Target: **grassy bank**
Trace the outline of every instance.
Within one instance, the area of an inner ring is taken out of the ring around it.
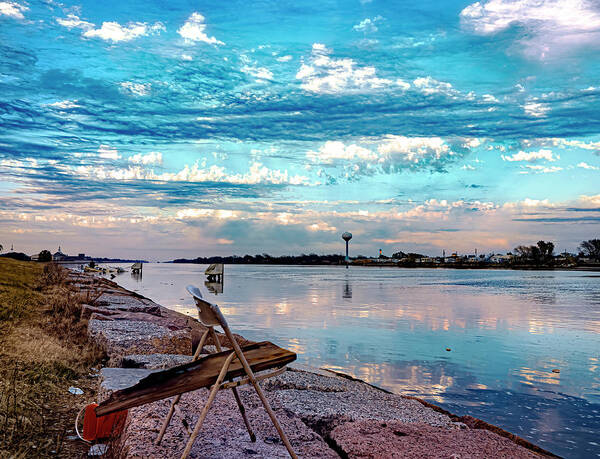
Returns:
[[[64,441],[72,432],[75,415],[82,405],[93,398],[95,380],[89,377],[90,368],[99,362],[102,356],[86,342],[86,323],[79,319],[81,304],[86,300],[74,289],[67,284],[66,272],[59,266],[0,259],[0,457],[82,457],[87,451],[87,447],[80,442]],[[82,388],[86,395],[77,397],[68,392],[69,385]]]

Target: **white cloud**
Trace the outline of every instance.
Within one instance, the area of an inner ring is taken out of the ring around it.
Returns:
[[[434,94],[441,93],[449,95],[454,95],[458,93],[452,86],[450,83],[439,81],[429,76],[417,78],[413,81],[413,85],[418,89],[424,94],[429,95]]]
[[[577,167],[589,170],[600,170],[600,167],[593,166],[584,162],[579,162],[581,163],[577,164]]]
[[[205,17],[194,11],[181,28],[178,29],[177,33],[187,41],[196,42],[204,42],[209,44],[224,45],[222,41],[218,40],[214,37],[209,37],[205,31],[207,26],[205,22]]]
[[[460,14],[462,25],[477,34],[484,35],[495,34],[517,24],[526,29],[526,38],[520,40],[525,49],[525,53],[533,57],[544,59],[552,52],[563,49],[567,49],[584,44],[593,44],[597,42],[600,29],[600,13],[597,2],[585,0],[490,0],[475,2],[463,9]]]
[[[157,165],[162,164],[162,154],[159,152],[150,152],[145,155],[139,153],[128,158],[128,161],[135,164],[150,165]]]
[[[181,57],[182,60],[187,61],[192,61],[193,59],[194,58],[190,55],[186,54],[182,54]]]
[[[277,58],[276,60],[280,62],[287,62],[291,60],[292,60],[293,57],[290,55],[285,55]]]
[[[19,4],[20,3],[9,1],[2,1],[0,4],[0,16],[4,15],[10,17],[17,19],[24,19],[23,12],[30,10],[27,6]]]
[[[595,206],[600,206],[600,194],[596,195],[591,195],[593,196],[586,195],[582,195],[580,196],[580,200],[584,205]]]
[[[359,160],[375,162],[379,159],[377,153],[363,147],[354,144],[346,145],[340,141],[328,141],[317,151],[311,151],[307,152],[307,156],[311,161],[326,164],[332,164],[337,160]]]
[[[384,19],[380,16],[377,16],[373,18],[366,18],[358,24],[353,26],[353,30],[364,33],[373,33],[379,31],[375,23]]]
[[[221,209],[199,208],[188,208],[177,211],[176,216],[179,219],[195,219],[208,217],[212,217],[216,218],[220,220],[225,220],[238,218],[239,213],[231,210]]]
[[[54,108],[65,110],[63,109],[68,109],[80,107],[81,106],[77,104],[77,100],[65,100],[61,101],[58,101],[47,105]]]
[[[95,26],[94,24],[81,19],[77,15],[73,14],[68,14],[66,18],[57,18],[56,21],[59,25],[63,26],[69,29],[75,28],[79,28],[83,30],[89,30],[94,28]]]
[[[166,30],[165,26],[161,23],[157,22],[149,27],[148,24],[141,22],[131,22],[124,26],[116,22],[103,22],[102,26],[98,29],[90,28],[83,33],[83,36],[89,38],[99,38],[106,41],[110,41],[114,43],[130,41],[136,38],[150,34],[159,33]]]
[[[523,206],[530,207],[549,206],[550,204],[549,200],[548,199],[540,200],[528,198],[525,198],[521,203]]]
[[[130,161],[135,164],[125,168],[119,168],[100,166],[80,166],[67,170],[78,175],[102,180],[106,179],[123,180],[150,180],[170,182],[210,182],[244,184],[268,184],[291,185],[308,185],[308,177],[288,174],[287,170],[270,169],[259,162],[253,162],[246,173],[228,173],[224,167],[213,165],[207,168],[201,166],[197,162],[191,166],[187,165],[178,172],[166,172],[158,174],[146,168],[150,159],[158,160],[160,153],[154,153],[153,157],[141,155],[134,156],[135,161]],[[117,150],[105,145],[101,145],[98,151],[98,157],[116,160],[121,158]]]
[[[244,65],[240,70],[245,73],[251,75],[257,79],[262,80],[273,80],[273,73],[268,69],[264,67],[260,67],[251,65]]]
[[[587,150],[592,150],[600,153],[600,142],[587,142],[576,140],[556,139],[554,144],[561,144],[565,146],[569,146]]]
[[[562,167],[554,166],[532,165],[524,165],[526,166],[521,166],[523,167],[533,171],[537,173],[554,173],[563,170],[563,168]]]
[[[104,144],[99,147],[97,152],[99,157],[105,159],[110,159],[117,160],[121,158],[121,157],[118,152],[118,150],[114,149],[107,145],[104,145]]]
[[[370,66],[361,67],[356,65],[355,61],[349,58],[336,59],[330,58],[331,50],[324,45],[319,43],[313,43],[312,51],[307,63],[303,62],[296,75],[296,79],[301,80],[301,86],[304,90],[317,93],[327,93],[332,94],[344,92],[363,92],[380,89],[395,83],[391,80],[377,77],[375,68]]]
[[[333,52],[321,43],[314,43],[309,58],[303,61],[296,75],[296,79],[301,80],[301,87],[307,91],[324,94],[335,94],[351,92],[366,92],[389,88],[396,88],[405,91],[411,88],[411,84],[401,79],[378,78],[376,68],[371,66],[360,67],[352,58],[344,58],[336,59],[329,56]],[[419,92],[426,95],[441,94],[455,98],[460,93],[449,83],[440,81],[428,76],[417,78],[412,82],[412,86]]]
[[[594,3],[584,0],[491,0],[471,4],[460,12],[461,19],[477,33],[484,34],[492,34],[503,30],[517,23],[528,26],[539,28],[561,28],[579,30],[595,30],[600,28],[600,15],[594,7]]]
[[[490,94],[485,94],[482,96],[482,100],[485,102],[490,103],[496,103],[500,101],[494,96]]]
[[[452,155],[454,154],[448,144],[441,137],[410,137],[390,135],[378,146],[378,152],[388,158],[398,157],[406,162],[416,164],[425,160],[440,159],[444,156]]]
[[[333,232],[338,231],[336,227],[325,222],[319,222],[307,226],[308,231],[317,232],[319,231],[324,232]]]
[[[135,83],[127,81],[119,83],[119,84],[124,92],[130,95],[141,96],[145,96],[150,94],[151,88],[151,83]]]
[[[523,105],[523,108],[526,115],[533,117],[544,117],[550,109],[547,104],[532,102],[530,102]]]
[[[515,162],[525,161],[528,162],[535,162],[539,160],[544,160],[552,162],[556,160],[559,156],[554,156],[551,150],[543,149],[537,151],[530,152],[520,151],[512,155],[513,156],[501,155],[501,156],[504,161]]]
[[[404,169],[425,168],[437,168],[442,166],[443,162],[456,154],[445,140],[439,137],[409,137],[393,135],[389,135],[375,142],[370,142],[374,147],[351,144],[347,145],[339,141],[329,141],[324,144],[316,151],[307,151],[307,157],[312,163],[316,163],[326,166],[342,166],[345,178],[351,178],[361,175],[371,175],[375,173],[393,173]]]

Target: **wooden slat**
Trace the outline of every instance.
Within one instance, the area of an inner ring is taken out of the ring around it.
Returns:
[[[212,354],[192,362],[159,372],[153,373],[141,380],[134,386],[112,393],[108,399],[100,404],[96,409],[96,416],[103,416],[114,412],[131,408],[201,388],[211,386],[217,379],[219,373],[228,355],[233,351],[229,350],[223,352]],[[248,361],[253,372],[258,372],[285,365],[296,359],[296,354],[269,342],[260,342],[242,348],[244,355]],[[246,375],[238,358],[234,358],[225,379],[229,379]]]

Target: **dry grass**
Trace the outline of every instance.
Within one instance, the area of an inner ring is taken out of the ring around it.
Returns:
[[[78,410],[88,399],[68,393],[68,387],[72,385],[82,388],[89,397],[94,395],[95,381],[88,376],[90,367],[98,363],[102,356],[99,351],[89,346],[86,339],[86,322],[79,319],[82,301],[89,300],[66,284],[66,271],[53,264],[44,265],[5,259],[0,260],[0,457],[83,457],[87,447],[77,442],[64,442],[65,435],[72,435],[73,423]]]

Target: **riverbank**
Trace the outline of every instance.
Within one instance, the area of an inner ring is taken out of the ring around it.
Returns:
[[[74,414],[95,396],[97,383],[95,368],[101,361],[103,355],[90,344],[87,338],[87,322],[80,320],[79,309],[84,298],[79,296],[80,291],[68,285],[68,280],[63,271],[52,266],[0,258],[0,457],[83,457],[89,448],[79,441],[74,441]],[[83,395],[74,395],[69,392],[70,386],[83,389]]]
[[[296,365],[282,375],[262,383],[267,395],[299,455],[307,457],[377,457],[393,452],[398,457],[438,457],[468,454],[472,457],[486,457],[504,455],[514,457],[539,457],[544,451],[517,437],[473,418],[455,416],[422,401],[389,393],[360,381],[331,372]],[[188,361],[203,327],[193,319],[165,308],[112,282],[87,275],[71,273],[71,283],[83,292],[94,291],[95,302],[82,308],[82,315],[88,318],[88,333],[91,341],[102,347],[108,356],[109,368],[102,370],[100,399],[126,382],[130,384],[153,370]],[[252,456],[285,457],[286,453],[252,391],[245,387],[240,391],[258,437],[257,443],[250,443],[231,395],[221,391],[193,451],[194,455],[217,457],[248,457]],[[170,402],[165,400],[130,410],[127,425],[117,447],[120,457],[177,457],[183,449],[188,427],[194,423],[208,391],[198,391],[185,395],[161,446],[152,444]]]

